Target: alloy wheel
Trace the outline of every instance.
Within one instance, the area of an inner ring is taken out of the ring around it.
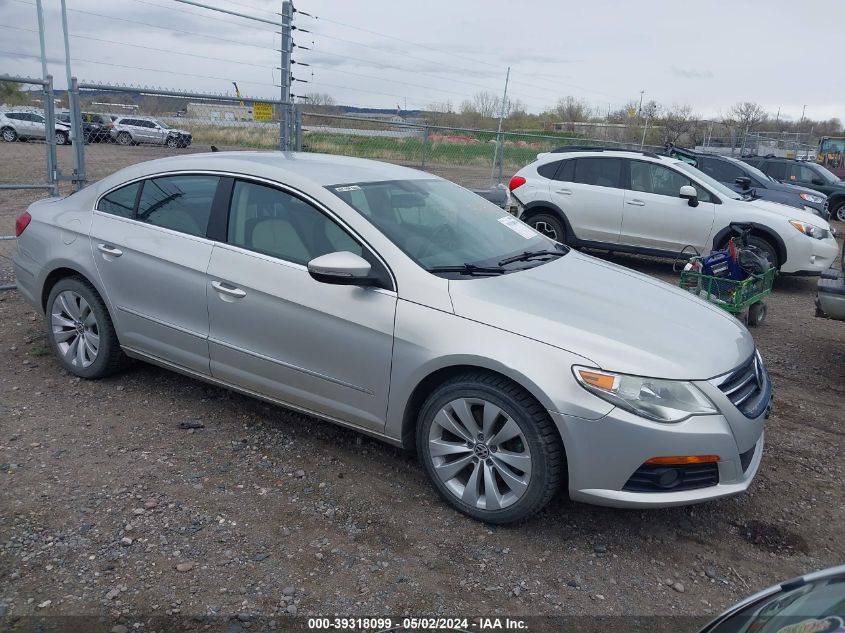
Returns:
[[[527,491],[531,477],[532,461],[527,439],[519,425],[501,408],[485,400],[473,398],[459,398],[448,403],[438,412],[431,425],[427,445],[435,473],[450,493],[465,504],[489,511],[507,508],[517,502]]]
[[[51,311],[51,329],[53,338],[59,352],[70,365],[81,368],[88,368],[96,361],[100,344],[100,331],[96,316],[91,306],[82,296],[70,290],[65,290],[56,296]]]
[[[8,129],[3,131],[3,137],[4,141],[9,142],[13,142],[16,140],[17,136],[14,130]]]
[[[550,224],[544,221],[538,221],[532,225],[536,230],[545,236],[553,240],[558,241],[558,237],[557,232]]]
[[[845,204],[842,204],[836,209],[835,216],[837,220],[841,221],[845,221]]]

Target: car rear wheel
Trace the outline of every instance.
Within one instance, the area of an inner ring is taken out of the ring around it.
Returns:
[[[833,212],[832,215],[839,221],[845,222],[845,203],[841,203]]]
[[[55,136],[57,146],[58,145],[66,145],[68,141],[68,137],[66,132],[62,131],[56,131]]]
[[[177,148],[181,145],[180,144],[177,138],[172,136],[167,139],[166,144],[168,148]]]
[[[103,378],[119,370],[127,360],[121,349],[110,317],[102,300],[93,287],[80,277],[70,277],[61,280],[52,288],[47,303],[47,332],[50,345],[63,367],[72,374],[89,379]]]
[[[117,136],[116,140],[117,140],[118,144],[125,146],[131,145],[133,141],[131,135],[127,132],[120,132]]]
[[[560,243],[566,243],[566,232],[565,225],[559,217],[550,213],[540,213],[530,217],[527,221],[527,224],[545,236]]]
[[[14,129],[6,127],[2,131],[2,137],[5,142],[14,142],[19,138],[17,133]]]
[[[489,523],[502,524],[524,520],[543,508],[559,488],[563,475],[563,448],[557,431],[544,408],[522,388],[503,377],[481,372],[469,372],[447,381],[428,397],[421,411],[417,428],[417,449],[427,475],[438,492],[451,506],[473,518]]]

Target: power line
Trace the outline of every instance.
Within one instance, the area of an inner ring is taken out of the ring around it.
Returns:
[[[157,8],[173,11],[182,14],[192,15],[219,22],[232,26],[230,19],[216,17],[203,12],[191,11],[177,7],[156,4],[145,0],[131,0],[134,2]],[[253,21],[251,24],[237,24],[238,28],[252,28],[258,30],[266,31],[273,28],[271,25]],[[250,18],[234,15],[230,16],[248,21]]]

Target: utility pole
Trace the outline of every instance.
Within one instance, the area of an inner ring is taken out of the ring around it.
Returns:
[[[86,179],[84,153],[84,141],[82,133],[82,121],[78,90],[76,78],[72,77],[67,12],[65,0],[61,0],[60,4],[64,42],[68,103],[71,120],[71,128],[70,133],[73,150],[75,167],[74,186],[77,191],[83,189]],[[55,142],[54,132],[55,120],[49,120],[46,130],[46,143]]]
[[[776,124],[776,130],[774,131],[777,131],[777,126],[779,121],[779,117],[781,109],[780,107],[779,107],[777,112],[775,126]]]
[[[281,91],[280,98],[282,111],[280,115],[280,136],[279,147],[280,151],[288,151],[290,148],[291,80],[292,25],[293,7],[291,0],[283,0],[282,4],[281,51]]]
[[[807,104],[803,105],[802,114],[799,124],[799,132],[803,126],[803,122],[805,118],[805,115]]]
[[[643,100],[644,90],[640,90],[640,98],[638,110],[637,115],[638,113],[638,117],[641,116],[642,110],[642,104]]]
[[[507,70],[503,96],[500,111],[500,115],[498,124],[497,139],[493,163],[491,171],[491,185],[492,187],[497,160],[497,156],[502,163],[503,161],[503,150],[503,145],[501,136],[504,116],[507,102],[507,93],[509,78],[510,68],[508,65]],[[500,173],[501,171],[501,163],[500,165]]]

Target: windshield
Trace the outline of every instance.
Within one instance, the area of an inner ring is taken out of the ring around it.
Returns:
[[[732,199],[739,200],[743,198],[734,191],[728,188],[724,185],[686,162],[678,161],[674,166],[685,171],[708,186],[723,196]]]
[[[398,180],[327,186],[329,190],[358,211],[397,246],[422,267],[430,270],[436,267],[506,267],[500,272],[510,272],[546,263],[537,259],[502,263],[505,259],[528,252],[559,251],[564,248],[476,194],[446,180]]]
[[[826,183],[830,184],[834,184],[840,182],[840,180],[837,176],[821,165],[815,164],[808,164],[812,170],[818,174]]]
[[[170,129],[170,127],[166,124],[156,119],[148,119],[152,122],[156,124],[162,128],[163,129]]]

